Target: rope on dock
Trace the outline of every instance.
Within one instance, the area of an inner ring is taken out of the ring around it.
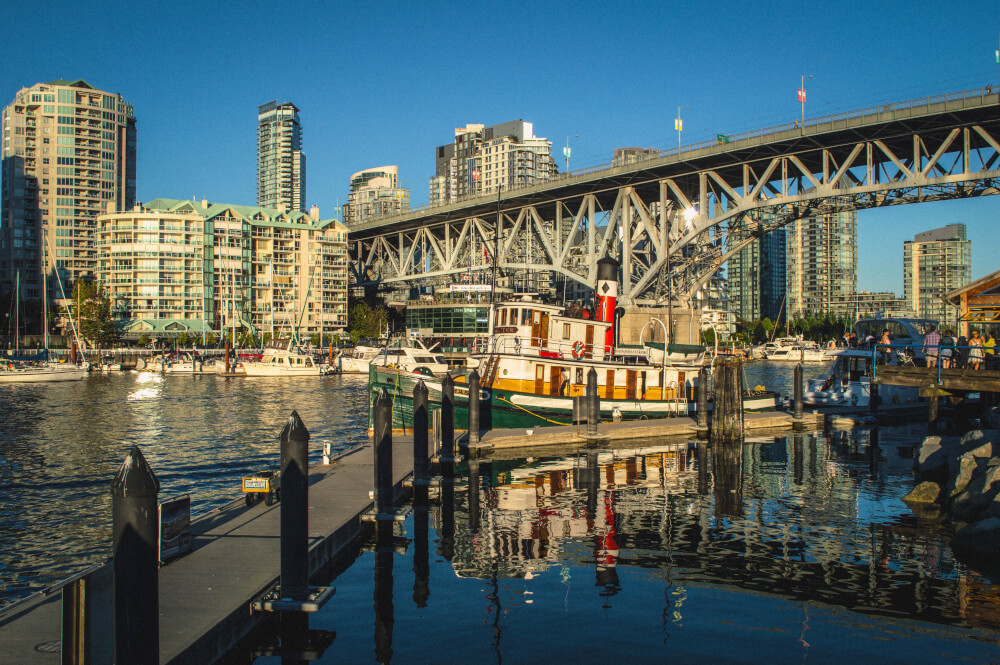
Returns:
[[[510,405],[542,420],[553,424],[560,425],[571,425],[572,423],[561,422],[549,419],[522,407],[502,397],[498,397],[497,399]]]

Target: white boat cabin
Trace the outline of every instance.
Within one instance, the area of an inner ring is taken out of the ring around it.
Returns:
[[[607,333],[613,327],[612,323],[586,318],[566,316],[561,306],[533,301],[529,295],[520,300],[504,303],[495,308],[491,325],[491,337],[488,349],[481,349],[480,352],[522,355],[535,355],[543,357],[601,360],[609,359],[612,351],[605,342]]]

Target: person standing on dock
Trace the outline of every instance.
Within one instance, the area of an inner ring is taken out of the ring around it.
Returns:
[[[970,349],[968,355],[968,362],[970,369],[977,370],[981,369],[984,356],[983,343],[979,331],[974,330],[971,334],[971,338],[969,342]]]
[[[944,331],[943,336],[940,341],[939,358],[940,356],[941,367],[946,369],[952,367],[952,356],[955,344],[955,339],[952,331],[949,329]]]
[[[922,350],[925,356],[927,367],[932,368],[937,366],[941,336],[932,324],[924,339],[924,345]]]
[[[994,357],[996,342],[995,334],[991,331],[989,332],[986,340],[983,345],[985,353],[985,369],[995,369],[995,355]]]

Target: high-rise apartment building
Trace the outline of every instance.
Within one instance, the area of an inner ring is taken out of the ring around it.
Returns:
[[[131,208],[136,197],[136,125],[132,108],[119,94],[102,91],[82,80],[70,81],[61,79],[21,89],[2,114],[3,187],[0,220],[3,254],[0,258],[0,278],[8,287],[19,274],[23,298],[40,299],[43,269],[51,276],[56,268],[67,294],[77,279],[95,277],[98,249],[96,243],[97,218],[110,202],[117,209]],[[49,279],[49,294],[59,296],[55,280]]]
[[[782,314],[786,291],[786,229],[777,229],[752,242],[728,261],[728,279],[729,293],[736,316],[746,321],[756,321],[768,318],[775,322]]]
[[[834,303],[845,295],[857,292],[858,273],[857,268],[857,212],[851,210],[798,220],[786,226],[786,272],[787,298],[786,305],[789,316],[804,315],[808,313],[825,314],[832,311]]]
[[[551,144],[547,139],[534,136],[532,123],[517,120],[488,127],[481,124],[470,124],[463,128],[455,128],[455,142],[436,148],[436,171],[429,184],[431,205],[448,203],[467,197],[511,190],[548,179],[558,171],[551,154]]]
[[[904,298],[918,317],[938,320],[942,326],[956,328],[958,321],[959,312],[944,301],[945,294],[966,284],[971,280],[971,241],[966,240],[966,224],[951,224],[946,226],[917,234],[912,241],[904,241]]]
[[[348,203],[343,210],[343,223],[349,227],[358,224],[407,211],[409,207],[409,190],[398,188],[398,167],[394,165],[378,167],[358,172],[351,176]]]
[[[306,210],[306,158],[302,150],[302,129],[299,117],[299,109],[289,102],[279,104],[273,101],[258,107],[257,193],[257,203],[260,207],[302,212]]]
[[[112,299],[126,304],[139,333],[250,330],[259,337],[288,337],[297,331],[302,337],[340,332],[347,327],[347,228],[335,220],[320,220],[318,208],[306,213],[217,203],[159,199],[125,212],[110,212],[100,217],[100,280],[108,286]]]

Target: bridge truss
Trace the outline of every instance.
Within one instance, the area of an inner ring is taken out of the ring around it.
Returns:
[[[489,199],[481,197],[470,202],[403,215],[351,230],[352,279],[355,285],[409,286],[460,281],[465,273],[475,281],[488,282],[494,269],[509,282],[535,272],[588,285],[594,284],[597,260],[608,255],[619,260],[623,269],[619,298],[623,304],[689,301],[729,258],[758,238],[793,221],[842,211],[997,194],[1000,188],[1000,98],[986,89],[879,107],[733,137],[640,162],[575,174]]]

